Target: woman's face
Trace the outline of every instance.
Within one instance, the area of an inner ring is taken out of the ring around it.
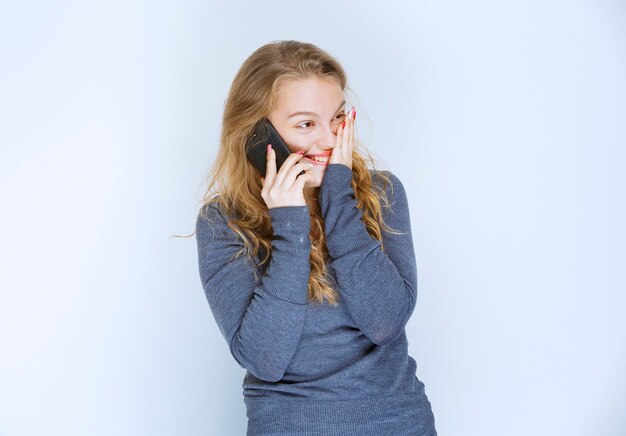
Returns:
[[[314,166],[309,170],[321,182],[307,181],[304,187],[316,187],[320,185],[328,162],[318,162],[306,157],[316,155],[323,160],[327,161],[336,143],[336,133],[346,114],[344,94],[338,81],[333,77],[324,78],[316,77],[314,78],[285,82],[281,88],[277,97],[276,107],[267,117],[276,129],[288,148],[293,153],[301,150],[305,150],[305,157],[299,160],[306,163],[310,163]]]

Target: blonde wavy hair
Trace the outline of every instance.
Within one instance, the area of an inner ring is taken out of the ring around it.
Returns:
[[[344,92],[348,89],[346,75],[340,64],[331,55],[310,43],[288,40],[272,42],[262,46],[246,59],[235,76],[226,101],[223,116],[219,148],[216,159],[207,176],[208,186],[203,197],[199,215],[210,222],[205,212],[205,206],[212,203],[218,207],[228,219],[228,226],[236,233],[243,243],[243,248],[234,255],[233,260],[244,254],[251,260],[258,257],[261,249],[265,254],[259,265],[266,264],[271,258],[273,232],[268,208],[261,195],[262,184],[259,173],[247,157],[245,145],[257,122],[268,115],[274,107],[281,84],[289,80],[335,77]],[[394,188],[386,171],[376,171],[382,182],[382,186],[374,184],[365,159],[358,151],[359,142],[355,136],[354,141],[351,184],[368,233],[382,243],[382,229],[397,233],[383,222],[381,198],[386,208],[390,206],[385,190],[388,185]],[[314,187],[310,206],[311,230],[310,234],[311,248],[310,258],[311,266],[308,288],[308,300],[313,303],[322,303],[325,299],[334,306],[340,297],[331,284],[332,277],[327,274],[325,261],[329,258],[324,231],[324,223],[317,200],[320,187]],[[373,170],[375,165],[371,152],[367,152]]]

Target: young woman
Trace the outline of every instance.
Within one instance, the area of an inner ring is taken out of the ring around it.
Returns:
[[[416,361],[409,356],[405,326],[417,302],[417,276],[407,197],[401,181],[391,172],[367,167],[365,159],[355,147],[355,107],[346,108],[347,74],[333,57],[313,44],[280,40],[260,47],[243,63],[234,80],[225,105],[220,146],[196,225],[200,279],[213,315],[235,361],[247,371],[242,385],[248,420],[248,436],[311,434],[342,435],[436,435],[433,413],[422,382],[416,377]],[[266,174],[263,178],[246,155],[245,145],[257,122],[267,117],[286,143],[291,154],[277,170],[275,152],[268,146]]]

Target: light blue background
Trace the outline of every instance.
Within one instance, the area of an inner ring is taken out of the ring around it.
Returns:
[[[244,59],[262,44],[282,38],[309,41],[332,53],[345,66],[357,100],[359,136],[403,182],[409,196],[418,268],[419,301],[407,328],[410,348],[432,404],[440,436],[626,435],[626,205],[626,4],[617,0],[348,2],[55,1],[27,2],[0,0],[0,196],[2,200],[0,256],[0,435],[244,435],[246,420],[241,387],[244,372],[231,357],[210,312],[199,281],[195,240],[169,237],[192,233],[208,167],[215,157],[223,106],[231,82]]]

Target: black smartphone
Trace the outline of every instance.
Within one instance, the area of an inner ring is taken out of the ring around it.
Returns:
[[[252,134],[248,140],[246,146],[246,152],[248,157],[254,165],[261,173],[262,177],[266,177],[267,159],[267,145],[271,144],[276,156],[276,170],[278,171],[280,167],[291,153],[271,122],[265,116],[255,127]]]

